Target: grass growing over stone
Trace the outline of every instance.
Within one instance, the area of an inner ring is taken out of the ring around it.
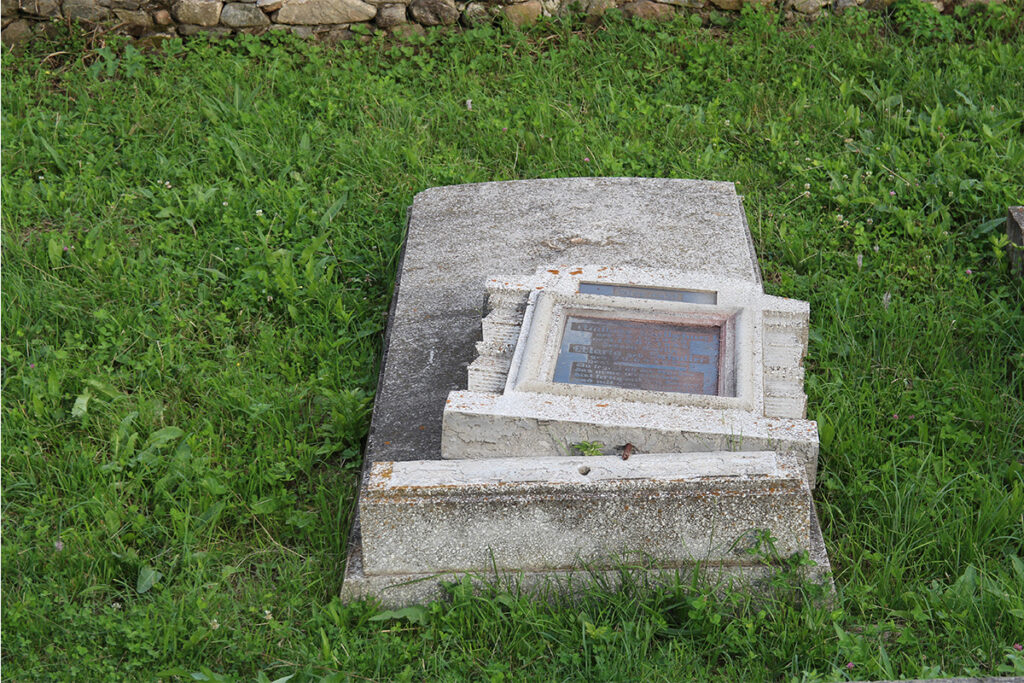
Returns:
[[[702,29],[682,19],[667,24],[543,25],[524,33],[489,28],[396,44],[379,39],[328,49],[275,37],[167,45],[151,56],[122,45],[89,50],[72,40],[3,62],[3,462],[3,661],[10,680],[239,680],[488,679],[830,679],[1024,673],[1024,544],[1024,286],[1009,274],[1000,220],[1008,204],[1024,202],[1024,47],[1021,9],[1003,8],[946,18],[901,4],[890,17],[852,12],[807,26],[783,27],[773,15],[746,13],[733,25]],[[810,300],[812,323],[807,391],[822,437],[820,485],[815,495],[839,589],[835,603],[751,602],[740,592],[716,596],[705,588],[594,590],[575,603],[550,604],[503,592],[477,598],[455,585],[450,602],[394,614],[337,602],[344,561],[343,535],[353,502],[405,210],[416,191],[446,183],[579,175],[686,177],[738,181],[770,293]]]

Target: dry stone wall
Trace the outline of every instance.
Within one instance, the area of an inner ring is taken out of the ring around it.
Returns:
[[[619,8],[624,14],[647,20],[665,20],[678,12],[737,11],[745,4],[778,5],[797,16],[815,17],[823,11],[839,11],[863,5],[872,8],[884,7],[894,0],[467,0],[115,0],[2,0],[2,43],[12,49],[54,29],[54,20],[73,21],[88,27],[100,27],[141,38],[147,36],[169,37],[207,34],[218,36],[241,32],[259,34],[270,31],[287,31],[302,37],[316,37],[332,43],[355,37],[352,26],[361,24],[402,37],[436,26],[471,26],[503,19],[517,26],[533,23],[543,16],[563,16],[577,11],[596,18],[611,8]],[[921,0],[941,10],[990,0]]]

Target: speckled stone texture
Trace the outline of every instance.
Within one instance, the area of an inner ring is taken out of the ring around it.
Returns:
[[[365,569],[373,574],[503,570],[568,570],[583,563],[594,568],[613,568],[623,557],[639,550],[672,567],[701,561],[745,566],[757,562],[749,551],[757,542],[757,530],[771,531],[778,554],[787,557],[810,547],[810,493],[800,465],[794,459],[768,452],[718,453],[644,454],[625,460],[615,456],[377,463],[370,469],[360,505]]]
[[[461,458],[496,458],[519,455],[529,457],[567,451],[574,443],[593,442],[617,448],[629,443],[641,453],[771,450],[798,458],[812,487],[816,480],[818,443],[816,423],[812,421],[759,417],[744,411],[726,411],[685,406],[643,405],[612,400],[599,403],[566,397],[544,396],[542,400],[525,400],[517,394],[499,396],[472,392],[453,392],[445,411],[445,449]]]
[[[449,391],[466,388],[468,366],[476,357],[475,343],[481,339],[481,320],[485,312],[485,281],[498,275],[520,276],[552,263],[604,263],[641,268],[691,271],[760,283],[760,274],[741,201],[732,183],[691,180],[619,178],[573,178],[490,183],[432,188],[414,197],[402,265],[390,316],[386,355],[376,399],[366,461],[440,459],[442,411]]]
[[[695,573],[718,588],[732,586],[755,592],[770,590],[770,580],[779,569],[772,565],[733,565],[714,563],[700,563],[680,568],[664,567],[650,557],[640,556],[623,557],[621,562],[615,569],[601,569],[581,566],[569,571],[498,571],[389,574],[370,575],[364,570],[361,544],[355,544],[350,548],[341,598],[350,601],[372,598],[387,608],[401,607],[445,598],[444,584],[468,579],[479,591],[493,585],[513,592],[524,591],[542,598],[580,595],[589,586],[595,583],[613,590],[627,580],[633,585],[655,587],[679,583],[688,584]],[[811,563],[801,568],[803,576],[832,590],[831,570],[815,509],[812,502],[809,559]]]

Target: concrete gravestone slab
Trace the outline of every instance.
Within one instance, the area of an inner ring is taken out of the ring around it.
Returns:
[[[527,589],[572,583],[581,564],[612,579],[623,560],[638,553],[665,575],[695,569],[757,581],[774,571],[746,552],[766,532],[782,554],[809,552],[818,578],[827,577],[828,565],[811,497],[817,466],[817,425],[805,419],[802,360],[807,342],[808,304],[764,295],[740,199],[730,183],[642,179],[561,179],[473,185],[430,189],[415,198],[392,310],[343,593],[346,599],[374,596],[390,606],[436,598],[441,581],[468,574],[483,582],[505,575]]]

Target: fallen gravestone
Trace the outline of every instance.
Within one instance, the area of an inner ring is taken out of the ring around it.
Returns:
[[[639,558],[651,577],[664,578],[698,569],[716,577],[758,582],[780,568],[780,558],[803,552],[813,561],[808,576],[828,583],[830,570],[811,495],[816,476],[818,447],[816,422],[806,420],[802,362],[808,337],[808,304],[764,294],[742,203],[731,183],[682,180],[584,178],[480,184],[429,189],[415,197],[394,298],[342,595],[346,600],[374,596],[387,606],[398,606],[440,597],[442,583],[468,574],[478,581],[509,579],[526,590],[565,589],[598,576],[614,584],[620,568]],[[750,552],[769,538],[776,554],[766,558]]]

